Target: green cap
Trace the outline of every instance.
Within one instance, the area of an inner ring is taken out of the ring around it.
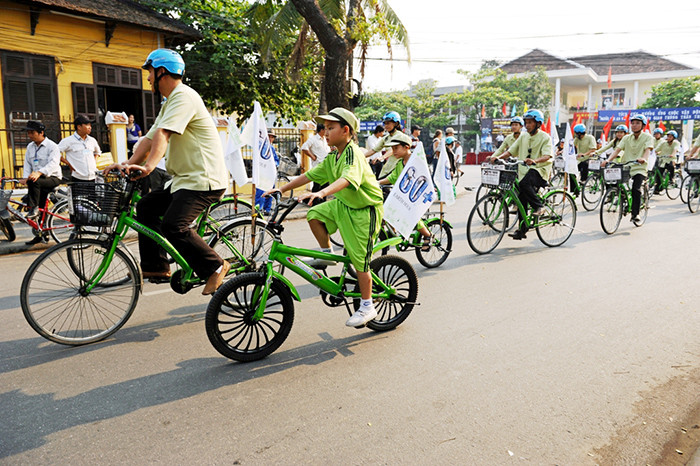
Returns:
[[[393,146],[397,145],[402,144],[408,145],[410,147],[413,141],[412,141],[411,137],[401,131],[397,131],[384,145],[387,146]]]
[[[347,124],[356,134],[359,130],[359,122],[355,115],[350,111],[341,107],[337,107],[332,110],[326,115],[321,115],[315,118],[316,123],[323,123],[326,121],[336,121],[342,124]]]

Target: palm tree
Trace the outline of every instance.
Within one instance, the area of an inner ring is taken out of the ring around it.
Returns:
[[[360,55],[360,77],[364,76],[367,51],[371,41],[377,37],[386,43],[389,54],[393,58],[393,44],[398,41],[407,51],[410,62],[409,38],[405,28],[394,11],[385,0],[285,0],[281,5],[275,0],[257,0],[249,12],[253,23],[258,28],[264,57],[269,58],[271,51],[287,37],[290,32],[298,36],[293,52],[290,56],[287,68],[291,77],[301,68],[307,54],[314,52],[313,34],[324,52],[324,60],[319,111],[325,113],[328,108],[342,107],[351,108],[357,104],[357,99],[350,99],[354,54],[357,48]]]

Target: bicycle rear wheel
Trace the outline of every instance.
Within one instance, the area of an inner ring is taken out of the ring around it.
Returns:
[[[541,242],[549,247],[557,247],[567,241],[572,234],[575,227],[577,211],[573,200],[569,194],[559,190],[547,193],[544,198],[545,203],[544,207],[546,215],[539,217],[536,232]]]
[[[242,362],[247,362],[262,359],[278,349],[288,336],[294,320],[294,306],[290,290],[277,280],[272,280],[263,317],[259,321],[253,318],[258,307],[266,278],[265,274],[257,273],[246,273],[233,278],[222,285],[212,298],[207,308],[205,319],[205,325],[208,338],[216,350],[225,357]]]
[[[438,219],[434,219],[426,223],[426,227],[431,234],[431,242],[429,251],[422,251],[420,246],[415,249],[416,256],[419,262],[426,268],[434,268],[439,266],[445,262],[451,251],[452,245],[452,238],[451,227],[445,222]]]
[[[682,203],[687,204],[688,200],[688,194],[692,181],[693,177],[690,175],[686,175],[681,182],[680,197]]]
[[[672,200],[674,200],[678,198],[680,194],[682,184],[682,180],[680,172],[674,172],[673,175],[669,181],[666,190],[667,197]]]
[[[592,211],[598,208],[605,192],[605,184],[599,175],[595,174],[590,174],[583,186],[582,193],[582,204],[585,210]]]
[[[494,194],[490,194],[479,199],[470,213],[467,223],[467,236],[468,242],[472,250],[478,254],[483,254],[490,253],[500,242],[504,235],[509,223],[509,216],[508,209],[504,200],[500,195]]]
[[[9,218],[0,218],[0,228],[8,241],[9,242],[13,242],[16,238],[16,234],[14,230],[13,226]]]
[[[622,190],[618,187],[611,187],[606,192],[603,198],[600,208],[600,220],[601,226],[604,232],[610,235],[614,233],[618,229],[623,215],[624,205],[622,198]]]
[[[387,331],[393,329],[406,320],[413,308],[418,296],[418,281],[414,268],[404,259],[394,255],[378,256],[370,262],[370,269],[381,279],[384,284],[394,288],[395,293],[390,299],[383,299],[377,298],[373,300],[377,315],[375,319],[367,323],[367,327],[375,331]],[[360,306],[360,298],[352,300],[356,312]],[[384,291],[373,282],[373,293],[380,293]],[[359,291],[357,284],[354,291]]]
[[[209,212],[209,217],[221,226],[222,226],[236,218],[242,216],[247,216],[251,215],[251,204],[247,201],[240,199],[236,199],[232,197],[224,197],[212,206]]]
[[[551,178],[550,182],[550,186],[555,189],[565,189],[566,181],[566,173],[561,172],[556,174]]]
[[[250,217],[239,217],[223,227],[214,235],[210,239],[208,244],[221,257],[234,264],[238,263],[241,256],[249,261],[259,264],[267,260],[274,238],[273,232],[267,228],[267,222],[261,219],[256,219],[255,230],[255,239],[251,238],[253,230]],[[283,273],[284,267],[275,262],[274,267],[279,273]]]
[[[43,337],[54,342],[69,345],[80,345],[99,341],[111,335],[124,325],[135,309],[142,286],[138,267],[124,251],[116,249],[102,280],[89,293],[85,291],[87,283],[84,277],[92,277],[100,268],[108,251],[103,242],[92,239],[74,239],[59,244],[47,250],[32,263],[25,275],[20,289],[20,301],[25,318],[32,328]]]

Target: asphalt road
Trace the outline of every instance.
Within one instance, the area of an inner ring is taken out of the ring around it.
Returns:
[[[468,248],[464,223],[473,203],[473,193],[465,193],[447,210],[454,227],[454,251],[442,268],[426,271],[411,253],[402,253],[418,270],[421,305],[394,331],[383,333],[345,328],[346,310],[325,308],[312,286],[293,279],[304,299],[295,305],[296,319],[288,340],[266,360],[246,364],[234,363],[218,355],[206,339],[203,318],[208,299],[195,290],[183,296],[170,292],[167,285],[147,284],[134,315],[121,330],[105,342],[77,348],[60,346],[38,337],[23,319],[18,296],[23,273],[39,252],[0,256],[0,462],[7,464],[141,464],[145,463],[208,464],[635,464],[685,464],[694,452],[676,447],[689,438],[700,415],[700,289],[697,279],[699,214],[694,216],[680,202],[656,197],[647,224],[635,229],[626,217],[615,236],[603,234],[596,214],[579,210],[577,230],[564,247],[548,249],[533,234],[520,243],[506,238],[492,254],[478,257]],[[285,243],[311,247],[314,243],[304,220],[288,222]],[[477,185],[478,172],[471,166],[463,183]]]

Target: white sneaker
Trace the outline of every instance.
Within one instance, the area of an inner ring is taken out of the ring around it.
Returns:
[[[377,312],[374,305],[364,307],[362,306],[347,320],[345,325],[351,327],[355,327],[362,326],[377,317]]]

